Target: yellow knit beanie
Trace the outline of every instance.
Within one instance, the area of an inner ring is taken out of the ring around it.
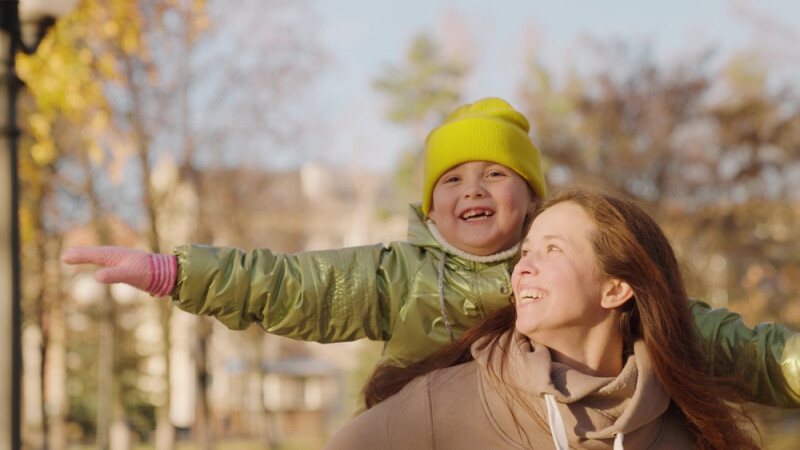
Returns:
[[[539,198],[544,198],[546,194],[544,175],[541,168],[540,153],[528,135],[530,127],[525,117],[500,98],[485,98],[458,108],[446,118],[443,124],[431,131],[426,140],[426,147],[424,157],[424,184],[422,208],[425,215],[429,214],[431,208],[433,188],[440,176],[453,167],[462,163],[472,161],[490,161],[509,167],[525,179]]]

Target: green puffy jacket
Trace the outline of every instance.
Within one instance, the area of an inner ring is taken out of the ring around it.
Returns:
[[[481,262],[445,251],[426,225],[418,205],[413,205],[409,214],[409,241],[330,250],[278,255],[264,248],[247,253],[239,249],[189,245],[175,249],[179,262],[178,282],[172,296],[179,308],[191,313],[213,316],[231,329],[244,329],[255,321],[267,332],[296,339],[321,342],[342,342],[364,338],[385,341],[383,359],[396,363],[421,359],[450,341],[450,330],[457,337],[488,314],[511,303],[510,258],[494,262]],[[776,324],[763,324],[751,329],[744,325],[740,316],[723,309],[712,309],[705,303],[694,301],[693,308],[700,333],[711,343],[710,362],[715,373],[745,373],[751,389],[751,400],[764,404],[787,407],[800,406],[800,335]]]

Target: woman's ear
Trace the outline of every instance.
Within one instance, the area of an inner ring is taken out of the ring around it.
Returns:
[[[625,281],[617,279],[608,279],[603,286],[601,302],[601,307],[608,309],[613,309],[624,305],[628,300],[632,298],[634,293],[630,285]]]

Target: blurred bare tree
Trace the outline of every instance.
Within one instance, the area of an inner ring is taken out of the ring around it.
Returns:
[[[396,172],[396,183],[398,190],[406,192],[411,201],[419,201],[421,181],[421,158],[425,138],[432,128],[438,125],[461,102],[466,79],[471,69],[469,63],[456,56],[443,54],[439,44],[428,34],[422,32],[412,40],[406,54],[406,59],[400,64],[387,64],[382,73],[373,81],[375,90],[387,97],[387,117],[391,122],[410,128],[415,146],[405,151]]]
[[[562,86],[556,86],[546,69],[534,63],[522,89],[534,130],[533,135],[544,151],[550,183],[555,186],[571,183],[599,183],[611,186],[645,202],[667,227],[674,227],[687,244],[685,257],[698,273],[707,273],[703,261],[711,261],[711,254],[724,258],[730,280],[724,288],[733,298],[747,299],[742,279],[755,261],[788,262],[797,257],[798,246],[787,246],[790,226],[797,209],[797,174],[800,167],[800,101],[794,86],[768,86],[767,68],[753,65],[754,58],[742,55],[727,62],[720,77],[712,73],[709,62],[712,52],[706,51],[666,68],[659,67],[651,61],[648,49],[620,43],[605,45],[597,43],[588,52],[597,52],[595,60],[608,62],[595,73],[581,76],[576,70]],[[781,318],[790,324],[800,323],[800,315],[767,308],[750,319]],[[770,303],[792,309],[800,290],[785,288]],[[727,295],[723,298],[716,294],[709,297],[716,305],[727,306]],[[708,294],[712,289],[709,284],[698,287],[698,294]],[[748,312],[756,312],[743,303]]]
[[[61,231],[91,219],[96,235],[85,243],[134,246],[160,252],[176,243],[175,237],[210,242],[214,227],[196,200],[202,196],[199,171],[212,165],[268,165],[273,156],[286,158],[274,145],[298,143],[304,88],[312,81],[323,60],[313,32],[313,19],[305,2],[269,1],[206,2],[201,0],[144,2],[86,1],[49,36],[36,55],[20,59],[20,72],[31,92],[27,113],[32,139],[22,144],[24,222],[25,279],[26,322],[41,323],[43,355],[43,361],[58,361],[62,368],[43,372],[43,404],[50,413],[53,431],[61,430],[68,414],[94,410],[85,397],[64,398],[68,345],[64,329],[65,294],[52,283],[37,284],[35,276],[57,281]],[[148,405],[125,404],[123,400],[136,398],[136,376],[125,386],[120,379],[113,380],[116,399],[108,411],[97,411],[98,445],[107,446],[109,419],[136,423],[124,414]],[[112,338],[121,330],[115,302],[109,299],[100,304],[112,307],[106,316],[112,335],[96,341],[108,347],[118,373],[135,363],[123,346],[136,340]],[[174,447],[167,390],[155,404],[157,448]],[[168,364],[170,304],[161,300],[161,359]],[[200,448],[210,448],[204,392],[200,392],[197,436]],[[116,216],[141,233],[139,241],[128,233],[116,236],[107,218]],[[191,229],[170,229],[169,224],[176,213],[190,216]],[[165,156],[178,168],[177,177],[157,177]],[[63,431],[48,436],[53,448],[63,448],[67,439]],[[49,377],[63,384],[44,391]],[[177,191],[184,192],[181,203],[169,200]],[[44,422],[38,432],[48,434],[48,424]],[[205,379],[201,361],[198,379]],[[44,443],[44,439],[32,437],[30,441]],[[242,203],[232,200],[230,209]],[[46,422],[48,414],[38,414]]]

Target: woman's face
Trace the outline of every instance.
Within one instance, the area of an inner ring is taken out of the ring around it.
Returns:
[[[532,340],[549,346],[555,343],[577,345],[592,335],[591,329],[608,320],[608,310],[600,305],[603,282],[599,274],[591,241],[596,226],[580,205],[568,201],[554,205],[540,214],[535,220],[521,247],[521,258],[515,267],[512,276],[512,284],[515,295],[517,312],[516,328]]]

